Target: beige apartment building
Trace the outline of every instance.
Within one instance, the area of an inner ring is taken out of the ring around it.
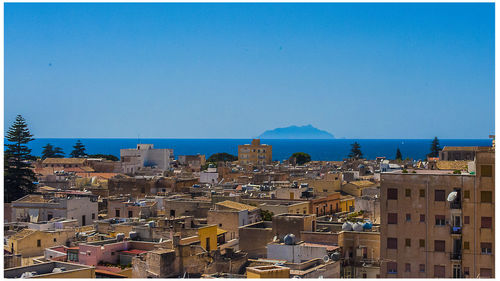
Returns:
[[[495,276],[494,263],[494,186],[495,180],[494,147],[484,147],[476,150],[475,161],[469,165],[469,171],[458,174],[444,170],[418,170],[408,173],[396,172],[381,174],[381,271],[381,278],[479,278],[491,278]]]
[[[265,144],[260,144],[260,139],[253,139],[251,144],[239,145],[238,148],[238,158],[239,164],[244,165],[252,164],[253,165],[262,165],[271,164],[272,160],[272,146]]]

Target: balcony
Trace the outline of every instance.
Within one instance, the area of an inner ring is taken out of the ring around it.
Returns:
[[[450,234],[458,234],[458,235],[462,234],[462,227],[460,226],[451,226],[450,229]]]
[[[461,209],[461,202],[456,200],[456,201],[451,202],[450,205],[450,209]]]
[[[451,253],[450,254],[450,260],[454,260],[458,261],[461,260],[461,252],[453,252]]]

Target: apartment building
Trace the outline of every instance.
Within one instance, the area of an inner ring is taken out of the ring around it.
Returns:
[[[444,170],[418,170],[407,173],[397,172],[381,174],[381,278],[397,277],[402,278],[490,278],[494,277],[494,174],[494,148],[481,148],[476,151],[474,165],[469,166],[469,171],[458,174]]]
[[[156,169],[161,171],[165,171],[169,169],[173,156],[173,149],[155,149],[153,144],[138,144],[136,149],[120,149],[120,155],[122,167],[122,172],[132,174],[144,168],[149,168]]]
[[[238,148],[238,158],[239,164],[244,165],[252,164],[253,165],[264,165],[272,163],[272,146],[265,144],[260,144],[260,139],[253,139],[251,144],[239,145]]]

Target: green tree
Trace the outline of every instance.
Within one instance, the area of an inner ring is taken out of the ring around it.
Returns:
[[[311,156],[309,154],[302,152],[297,152],[293,154],[292,155],[291,157],[296,159],[296,163],[299,165],[302,165],[306,163],[311,161]]]
[[[432,142],[430,150],[431,152],[426,156],[431,157],[439,157],[439,151],[441,151],[442,150],[440,146],[439,141],[437,137],[436,136]]]
[[[91,154],[93,155],[88,155],[89,158],[103,158],[107,160],[115,161],[119,161],[119,158],[113,155],[103,154]]]
[[[220,162],[225,162],[229,161],[232,162],[238,160],[238,157],[224,152],[225,153],[217,153],[210,156],[207,160],[207,162],[211,162],[215,163]]]
[[[55,154],[54,151],[53,147],[49,142],[47,145],[43,147],[44,150],[42,152],[42,159],[51,158],[53,158]]]
[[[52,157],[57,158],[64,158],[64,154],[65,154],[63,151],[61,147],[55,147],[53,151],[54,152],[54,156]]]
[[[261,208],[261,216],[263,221],[272,221],[272,216],[273,218],[274,213],[267,210],[262,210]]]
[[[349,155],[347,156],[350,158],[359,159],[363,157],[363,153],[362,153],[360,148],[361,148],[360,144],[356,142],[355,141],[352,145],[351,143],[351,151]]]
[[[64,153],[60,147],[56,147],[54,148],[49,142],[47,145],[43,147],[45,149],[42,151],[42,155],[41,159],[52,158],[62,158],[64,157]]]
[[[9,129],[6,135],[7,140],[6,149],[4,153],[4,202],[9,203],[35,191],[35,186],[34,181],[36,181],[35,173],[31,169],[31,162],[34,158],[31,154],[31,149],[26,145],[34,139],[28,128],[28,126],[25,120],[21,115],[17,115],[16,119],[12,126]]]
[[[85,147],[81,142],[80,140],[77,140],[76,144],[73,146],[74,150],[70,154],[72,158],[81,158],[86,156],[87,155],[85,151]]]
[[[398,147],[396,154],[396,158],[394,159],[399,160],[401,161],[403,158],[402,154],[399,148]]]

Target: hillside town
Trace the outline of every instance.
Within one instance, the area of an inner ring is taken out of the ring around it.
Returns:
[[[363,159],[360,146],[354,144],[351,154],[342,161],[313,161],[306,153],[297,153],[282,161],[273,161],[273,147],[258,138],[238,146],[238,155],[230,155],[222,152],[212,155],[175,155],[175,147],[163,148],[141,143],[120,151],[120,157],[117,161],[75,153],[72,158],[44,157],[28,161],[36,179],[36,190],[4,204],[4,278],[351,278],[491,278],[495,276],[494,244],[495,150],[494,135],[492,145],[487,147],[444,147],[423,161],[385,155],[371,159]]]

